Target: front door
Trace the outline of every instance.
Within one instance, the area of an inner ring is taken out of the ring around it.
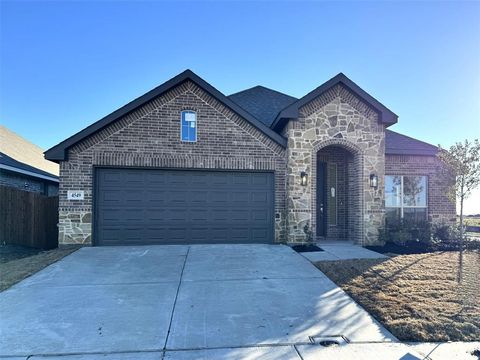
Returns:
[[[326,178],[327,168],[326,163],[320,161],[317,165],[317,186],[316,190],[317,200],[317,220],[317,232],[317,236],[326,237],[326,212],[327,208],[326,187]]]

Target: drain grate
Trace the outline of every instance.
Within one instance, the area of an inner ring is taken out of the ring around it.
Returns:
[[[342,335],[319,335],[315,336],[310,336],[309,338],[311,343],[316,344],[327,347],[334,346],[340,346],[347,345],[349,342],[348,338]]]

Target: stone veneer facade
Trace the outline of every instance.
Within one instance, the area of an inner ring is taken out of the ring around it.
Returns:
[[[275,175],[275,242],[303,242],[316,239],[317,165],[318,161],[337,165],[337,224],[327,226],[326,239],[354,240],[358,244],[366,245],[377,242],[378,229],[384,224],[384,175],[429,175],[428,203],[430,219],[451,219],[455,214],[455,209],[445,196],[445,183],[435,177],[439,164],[436,157],[385,155],[385,126],[378,121],[378,113],[344,86],[337,84],[299,109],[299,118],[290,120],[280,133],[289,140],[285,149],[191,81],[186,81],[69,148],[67,160],[60,162],[59,244],[92,244],[94,168],[109,166],[118,167],[243,170],[272,171]],[[180,114],[183,109],[197,111],[197,143],[180,142]],[[84,190],[85,200],[67,201],[67,190]],[[378,175],[379,184],[376,189],[369,187],[370,174]],[[307,186],[300,185],[300,174],[303,170],[310,176]],[[307,224],[313,235],[313,239],[304,231]]]
[[[347,150],[353,156],[350,166],[350,208],[349,217],[350,239],[360,244],[370,244],[377,241],[378,229],[384,222],[383,182],[385,171],[385,126],[379,123],[377,113],[344,87],[338,84],[301,108],[299,118],[288,123],[282,133],[288,138],[287,159],[287,235],[290,241],[301,242],[308,239],[303,227],[308,224],[315,237],[316,231],[316,187],[317,155],[320,150],[334,146]],[[369,186],[369,174],[377,174],[379,181],[378,189],[374,189]],[[307,186],[301,186],[299,177],[302,170],[309,174],[310,178]]]

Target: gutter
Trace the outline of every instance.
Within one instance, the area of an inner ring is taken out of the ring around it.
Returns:
[[[25,170],[19,169],[15,167],[7,165],[1,164],[0,165],[0,169],[3,169],[18,173],[19,173],[30,176],[54,182],[59,183],[59,179],[57,178],[51,177],[44,175]]]

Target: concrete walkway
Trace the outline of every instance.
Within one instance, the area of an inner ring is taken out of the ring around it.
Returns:
[[[316,244],[324,251],[300,253],[312,262],[325,261],[332,261],[354,259],[387,259],[388,257],[384,255],[367,249],[359,245],[354,245],[353,243],[345,242],[331,242],[323,243],[321,242]]]
[[[343,336],[351,342],[346,348],[356,343],[395,342],[395,338],[308,261],[288,247],[280,245],[199,245],[185,246],[104,247],[83,248],[0,294],[0,356],[16,356],[22,359],[44,356],[72,355],[61,359],[92,359],[99,354],[111,354],[104,359],[129,359],[135,352],[135,359],[187,359],[216,358],[233,358],[297,359],[298,353],[304,352],[307,360],[312,352],[325,351],[324,347],[311,345],[311,337],[321,341],[321,337]]]

